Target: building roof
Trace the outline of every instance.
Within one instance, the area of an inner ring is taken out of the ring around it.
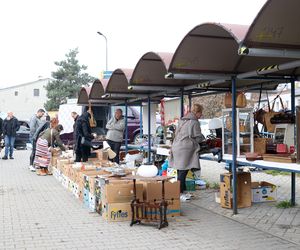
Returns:
[[[44,81],[48,80],[49,81],[53,79],[50,78],[43,78],[39,79],[35,81],[25,83],[12,86],[3,88],[0,88],[0,91],[5,90],[17,88],[30,85],[35,84],[35,83]]]

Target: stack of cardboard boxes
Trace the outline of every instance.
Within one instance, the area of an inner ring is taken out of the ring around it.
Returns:
[[[91,158],[88,163],[83,164],[79,163],[75,164],[71,158],[65,158],[57,157],[56,161],[56,165],[53,169],[53,174],[56,179],[77,198],[83,202],[84,207],[88,208],[90,212],[98,212],[106,221],[127,221],[131,220],[131,202],[134,198],[133,185],[133,181],[110,176],[110,173],[104,170],[103,167],[112,166],[108,160],[107,155],[100,150],[95,152],[95,158]],[[160,182],[143,182],[136,183],[136,196],[140,201],[159,202],[162,197],[161,191],[162,187]],[[165,198],[169,204],[167,213],[169,217],[180,216],[180,193],[179,182],[165,182]]]
[[[264,181],[260,182],[251,182],[251,172],[237,172],[237,208],[251,207],[252,202],[259,202],[276,201],[277,197],[277,187],[273,184]],[[233,181],[231,173],[225,173],[220,175],[220,196],[221,206],[225,208],[232,208],[232,189]]]

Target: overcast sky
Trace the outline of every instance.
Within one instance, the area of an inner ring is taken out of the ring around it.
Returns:
[[[100,72],[105,69],[105,39],[97,34],[98,30],[107,36],[108,44],[108,67],[110,71],[119,68],[133,68],[142,55],[149,51],[160,52],[174,52],[182,39],[193,27],[205,22],[215,22],[241,24],[246,24],[250,25],[266,0],[150,0],[129,1],[121,0],[23,0],[10,0],[0,2],[0,24],[1,28],[0,49],[0,88],[24,83],[37,80],[39,76],[50,77],[52,71],[56,70],[54,61],[59,61],[64,59],[69,50],[78,47],[79,51],[78,58],[80,63],[88,66],[87,72],[98,78]]]

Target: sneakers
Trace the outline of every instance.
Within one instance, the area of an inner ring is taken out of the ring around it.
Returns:
[[[37,170],[31,165],[30,164],[29,169],[31,172],[35,172]]]
[[[11,155],[10,159],[14,159],[13,155],[12,157]]]
[[[183,202],[190,201],[191,198],[190,195],[186,194],[181,194],[180,197],[180,201]]]
[[[9,157],[5,156],[1,158],[4,160],[7,160],[8,158]]]
[[[194,194],[188,192],[184,194],[191,199],[192,198],[194,198]]]

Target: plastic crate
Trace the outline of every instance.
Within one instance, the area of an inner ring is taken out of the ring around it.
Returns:
[[[190,179],[186,179],[186,191],[195,191],[195,180]]]

